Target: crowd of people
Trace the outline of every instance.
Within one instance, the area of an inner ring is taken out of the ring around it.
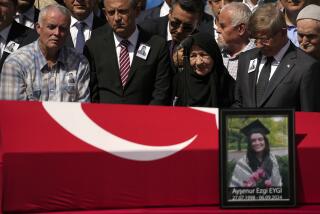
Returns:
[[[246,108],[293,108],[298,111],[320,111],[320,98],[317,94],[320,89],[320,15],[320,7],[318,1],[310,0],[206,0],[213,16],[205,12],[205,0],[165,0],[159,6],[146,10],[142,9],[146,1],[132,0],[65,0],[46,6],[39,11],[34,5],[35,0],[0,0],[0,100],[65,101],[128,104]]]

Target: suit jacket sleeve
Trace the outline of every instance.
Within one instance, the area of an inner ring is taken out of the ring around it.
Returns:
[[[99,97],[98,88],[96,72],[94,59],[91,57],[89,49],[86,45],[84,48],[84,54],[88,60],[90,65],[90,80],[89,85],[91,100],[91,102],[99,102]]]
[[[238,62],[238,66],[237,77],[235,84],[234,91],[234,101],[232,105],[232,107],[237,108],[241,108],[242,106],[242,94],[240,86],[241,81],[243,81],[241,75],[242,70],[244,69],[243,66],[244,63],[242,63],[245,59],[243,55],[244,54],[240,54]]]
[[[302,81],[301,79],[300,93],[301,111],[307,111],[320,112],[320,95],[319,97],[320,86],[319,82],[320,78],[320,62],[315,62],[317,63],[312,64],[310,70],[306,70],[303,74]]]
[[[171,85],[171,70],[169,54],[168,48],[164,40],[163,41],[159,49],[158,59],[158,63],[156,67],[157,71],[156,72],[156,77],[154,86],[154,90],[152,94],[152,99],[150,103],[150,105],[169,105]]]

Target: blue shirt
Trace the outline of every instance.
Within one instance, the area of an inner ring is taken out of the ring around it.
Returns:
[[[162,0],[147,0],[146,7],[146,9],[149,9],[155,7],[159,5],[164,1]]]
[[[287,35],[288,37],[296,47],[299,47],[298,37],[297,33],[297,29],[296,26],[290,25],[292,26],[287,26]]]

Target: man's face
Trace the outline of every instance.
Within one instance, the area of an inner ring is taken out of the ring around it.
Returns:
[[[286,43],[288,41],[287,36],[287,30],[285,29],[283,29],[271,35],[271,33],[267,31],[265,31],[257,32],[253,39],[255,39],[255,44],[258,49],[259,47],[262,53],[262,54],[268,57],[269,56],[275,56]]]
[[[294,12],[296,13],[300,11],[304,6],[306,6],[308,0],[281,0],[281,3],[283,7],[284,7],[286,11],[290,12]]]
[[[57,9],[52,9],[47,12],[43,18],[42,23],[37,23],[36,25],[36,29],[39,35],[40,46],[41,48],[46,50],[47,51],[57,51],[64,45],[65,41],[69,34],[70,18],[62,13]]]
[[[64,2],[66,6],[71,12],[73,16],[74,17],[79,20],[82,20],[88,17],[88,16],[93,10],[95,3],[95,1],[93,0],[64,0]]]
[[[14,17],[16,13],[16,9],[17,9],[14,4],[12,0],[0,0],[0,30],[2,30],[8,26],[13,22]]]
[[[183,10],[180,6],[180,5],[176,4],[172,9],[169,14],[169,29],[172,36],[172,40],[175,41],[180,42],[188,36],[192,34],[192,33],[196,28],[200,18],[199,14],[193,13],[188,12]]]
[[[25,12],[32,7],[33,7],[33,6],[35,2],[35,0],[18,0],[18,11],[23,13],[24,12]]]
[[[136,26],[135,21],[136,16],[137,12],[137,9],[133,8],[131,5],[129,0],[106,0],[104,1],[105,5],[105,13],[107,20],[109,24],[117,35],[125,39],[131,36],[131,35],[134,31]]]
[[[228,10],[224,10],[220,13],[219,18],[219,22],[217,31],[218,33],[218,42],[220,47],[225,49],[228,50],[234,44],[239,42],[240,33],[239,26],[234,26],[232,25],[232,21],[231,19],[232,15]]]
[[[218,16],[223,6],[229,3],[236,1],[239,1],[237,0],[208,0],[209,5],[215,17],[219,17]]]
[[[208,2],[211,9],[215,17],[218,17],[219,14],[221,9],[222,9],[223,5],[223,0],[209,0]]]
[[[297,25],[298,37],[299,45],[300,43],[300,48],[306,52],[307,53],[317,58],[318,59],[320,59],[320,22],[315,20],[309,19],[301,19],[303,20],[298,20]]]

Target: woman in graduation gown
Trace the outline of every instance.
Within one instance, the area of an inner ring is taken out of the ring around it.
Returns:
[[[240,130],[246,137],[248,142],[247,153],[243,157],[238,160],[233,172],[229,186],[230,187],[260,187],[264,188],[271,187],[282,187],[282,181],[277,160],[274,154],[270,153],[270,144],[267,135],[271,132],[257,119],[246,126]]]
[[[224,66],[220,50],[215,40],[211,35],[204,33],[197,33],[186,39],[189,41],[183,43],[188,47],[183,47],[185,56],[182,70],[176,72],[173,81],[173,89],[172,104],[175,106],[187,106],[210,107],[228,107],[233,103],[234,86],[235,82]]]

